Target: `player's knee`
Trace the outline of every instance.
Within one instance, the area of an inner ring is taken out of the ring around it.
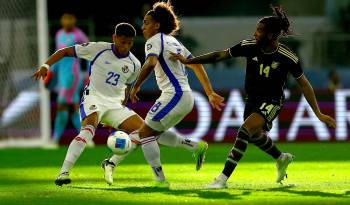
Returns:
[[[146,138],[152,136],[156,136],[160,133],[159,132],[154,130],[145,124],[143,124],[143,125],[139,131],[139,135],[140,139]]]
[[[91,125],[87,125],[82,127],[79,134],[74,139],[74,140],[79,141],[80,141],[86,144],[88,141],[92,140],[93,136],[94,138],[95,132],[95,127]]]

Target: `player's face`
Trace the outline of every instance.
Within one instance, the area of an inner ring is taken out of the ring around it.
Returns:
[[[264,28],[264,24],[262,23],[258,23],[256,29],[256,31],[254,33],[254,37],[258,44],[264,41],[265,41],[266,37],[266,33]]]
[[[61,24],[63,28],[67,31],[68,31],[72,30],[75,26],[76,22],[76,18],[74,16],[70,15],[63,15],[61,19]]]
[[[113,40],[115,45],[116,51],[118,54],[123,55],[127,55],[133,45],[133,39],[135,38],[131,37],[121,36],[113,35]]]
[[[143,22],[142,29],[144,37],[147,39],[151,38],[154,35],[158,33],[159,28],[160,24],[159,23],[155,21],[151,15],[145,15]]]

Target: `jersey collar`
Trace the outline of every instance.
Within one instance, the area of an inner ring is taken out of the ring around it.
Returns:
[[[129,50],[128,54],[124,55],[121,55],[116,52],[114,44],[112,42],[111,47],[111,48],[115,56],[119,59],[124,58],[129,56],[130,52]]]

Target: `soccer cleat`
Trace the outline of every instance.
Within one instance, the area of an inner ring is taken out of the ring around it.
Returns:
[[[197,146],[198,146],[196,151],[193,154],[193,156],[196,162],[196,169],[197,171],[200,170],[204,162],[206,154],[208,148],[208,144],[205,142],[202,141],[198,142]]]
[[[170,187],[170,183],[167,181],[156,181],[154,185],[154,187],[159,188],[169,188]]]
[[[68,184],[71,183],[71,179],[69,178],[69,174],[68,172],[64,172],[60,174],[59,175],[56,179],[55,182],[56,185],[61,186],[64,184]]]
[[[104,171],[104,178],[107,184],[112,185],[113,183],[113,174],[115,166],[116,165],[108,160],[110,159],[106,159],[102,161],[101,166]]]
[[[289,153],[282,153],[277,160],[276,164],[277,172],[276,182],[278,183],[282,183],[282,182],[287,175],[286,171],[289,164],[293,161],[294,157],[295,156]]]
[[[227,184],[226,181],[221,179],[215,178],[214,181],[206,186],[206,189],[223,189],[227,188]]]

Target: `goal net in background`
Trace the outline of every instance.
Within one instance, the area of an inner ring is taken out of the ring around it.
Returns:
[[[40,53],[43,49],[40,45],[40,37],[47,34],[44,28],[43,34],[39,34],[40,28],[47,27],[47,22],[43,21],[44,25],[40,25],[39,16],[46,18],[46,8],[40,13],[38,9],[46,6],[46,0],[37,0],[37,2],[33,0],[0,0],[0,98],[0,147],[17,146],[24,146],[39,145],[45,142],[45,138],[43,132],[43,116],[49,116],[43,113],[43,104],[42,100],[45,100],[45,92],[41,94],[40,90],[43,90],[41,85],[30,78],[31,75],[37,67],[38,63],[48,50],[46,46],[44,53]],[[44,128],[47,133],[48,128]],[[47,120],[49,125],[49,118]]]

